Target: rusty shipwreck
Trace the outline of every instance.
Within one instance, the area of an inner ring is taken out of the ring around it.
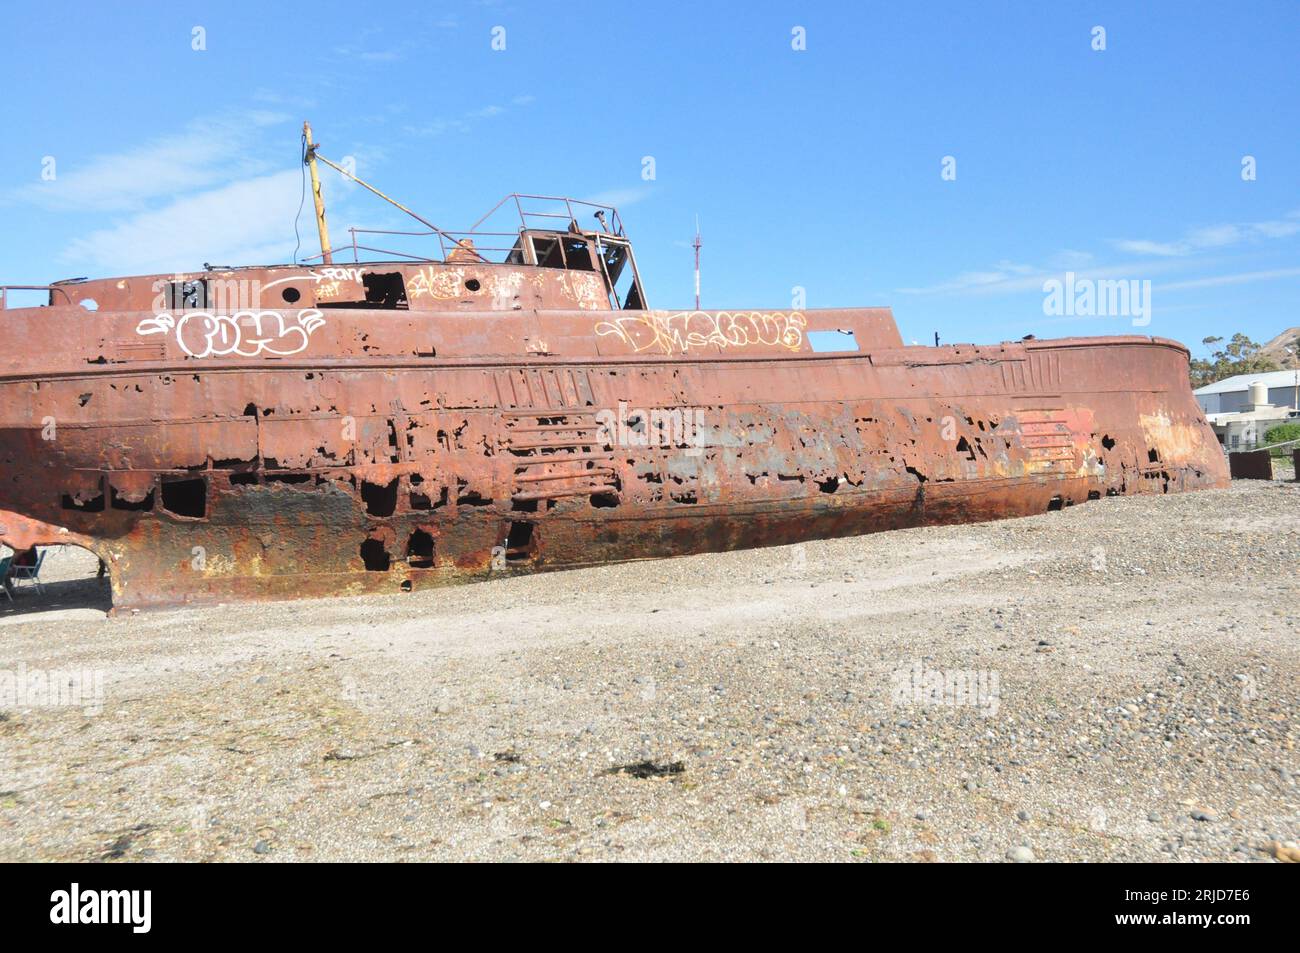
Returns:
[[[994,345],[904,346],[889,309],[651,311],[618,210],[570,200],[511,195],[499,208],[518,214],[507,231],[422,232],[441,246],[438,256],[366,262],[355,230],[347,265],[326,250],[316,263],[62,282],[49,286],[46,305],[0,310],[0,541],[12,547],[70,543],[94,551],[109,568],[115,607],[401,591],[509,573],[787,543],[918,525],[1020,517],[1116,494],[1158,494],[1222,486],[1229,479],[1222,452],[1189,391],[1187,351],[1175,341],[1137,336],[1032,340]],[[821,332],[842,343],[832,352],[816,347]]]

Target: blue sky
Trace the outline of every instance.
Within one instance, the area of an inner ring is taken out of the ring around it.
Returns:
[[[622,209],[653,307],[691,305],[691,238],[697,213],[704,231],[703,307],[790,307],[793,287],[805,288],[808,307],[891,305],[906,339],[987,342],[1020,337],[1135,333],[1129,318],[1047,316],[1043,281],[1075,275],[1151,282],[1151,333],[1189,342],[1242,330],[1263,341],[1300,321],[1300,10],[1298,3],[655,3],[458,3],[57,3],[5,7],[0,49],[9,91],[0,105],[0,282],[20,283],[290,259],[301,192],[298,128],[309,117],[328,157],[354,156],[357,172],[446,229],[465,228],[510,190],[610,199]],[[407,227],[398,214],[326,170],[325,193],[337,242],[348,226]],[[300,223],[307,252],[316,251],[309,203]],[[1242,157],[1254,156],[1256,179],[1242,180]],[[505,27],[505,51],[492,50],[492,28]],[[956,180],[941,178],[943,157],[956,159]],[[806,30],[806,50],[792,50],[793,27]],[[1093,27],[1105,27],[1105,50],[1093,50]],[[193,50],[193,28],[203,27],[206,50]],[[655,179],[642,178],[644,156],[654,157]],[[54,158],[54,180],[41,179],[47,156]]]

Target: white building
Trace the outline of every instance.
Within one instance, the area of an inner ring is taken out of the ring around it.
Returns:
[[[1250,393],[1250,386],[1257,383],[1263,384],[1267,391],[1266,403],[1273,406],[1300,409],[1296,395],[1297,388],[1300,388],[1300,370],[1283,370],[1234,376],[1196,389],[1194,393],[1203,410],[1208,414],[1249,411],[1253,405]]]
[[[1262,443],[1266,432],[1273,427],[1289,421],[1300,421],[1300,401],[1296,400],[1300,387],[1300,370],[1287,370],[1236,376],[1196,389],[1194,393],[1218,439],[1228,450],[1247,449]]]

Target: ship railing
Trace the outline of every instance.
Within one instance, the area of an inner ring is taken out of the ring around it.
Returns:
[[[608,214],[604,229],[616,237],[625,237],[624,225],[616,207],[595,201],[574,199],[569,197],[521,193],[510,193],[471,226],[471,231],[476,230],[504,208],[513,205],[521,228],[553,227],[554,220],[562,220],[567,228],[567,222],[579,221],[579,217],[594,217],[596,212]]]
[[[616,207],[592,201],[556,196],[511,193],[503,198],[466,231],[447,231],[436,227],[412,231],[352,227],[348,229],[354,263],[359,262],[361,252],[417,262],[435,262],[449,260],[522,263],[521,232],[532,229],[565,231],[581,217],[597,218],[601,225],[594,229],[618,238],[626,238],[624,225]],[[437,239],[441,255],[440,259],[391,248],[377,246],[363,236],[390,236],[405,239]],[[514,231],[489,230],[482,227],[504,211],[514,210],[518,229]],[[306,263],[320,261],[324,257],[319,254],[300,259]],[[332,251],[337,254],[344,249],[337,248]]]
[[[489,262],[489,255],[499,255],[502,261],[509,260],[511,254],[518,250],[518,233],[456,233],[430,230],[422,231],[383,230],[352,227],[348,229],[351,240],[348,246],[333,249],[334,256],[350,248],[355,263],[360,263],[360,252],[389,256],[394,259],[433,263],[446,260],[459,251],[459,260]],[[441,250],[441,258],[435,258],[396,249],[367,244],[368,239],[358,237],[367,235],[409,238],[437,237]],[[510,244],[485,245],[478,242],[485,237],[504,240]],[[318,254],[300,259],[305,262],[318,262],[324,256]]]
[[[65,288],[51,285],[0,285],[0,310],[8,310],[8,291],[48,291],[51,295],[51,302],[53,293],[58,293],[63,295],[69,305],[73,304],[72,299]]]

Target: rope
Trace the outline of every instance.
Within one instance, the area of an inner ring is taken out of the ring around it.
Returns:
[[[1300,438],[1296,438],[1288,441],[1283,441],[1278,443],[1255,448],[1256,451],[1265,450],[1270,450],[1277,447],[1281,447],[1296,443],[1300,443]]]
[[[293,258],[293,264],[299,264],[298,256],[301,245],[299,226],[302,211],[305,205],[306,185],[306,169],[307,155],[306,136],[304,132],[301,136],[301,154],[300,169],[302,183],[300,197],[300,205],[294,221],[294,227],[296,243]]]

